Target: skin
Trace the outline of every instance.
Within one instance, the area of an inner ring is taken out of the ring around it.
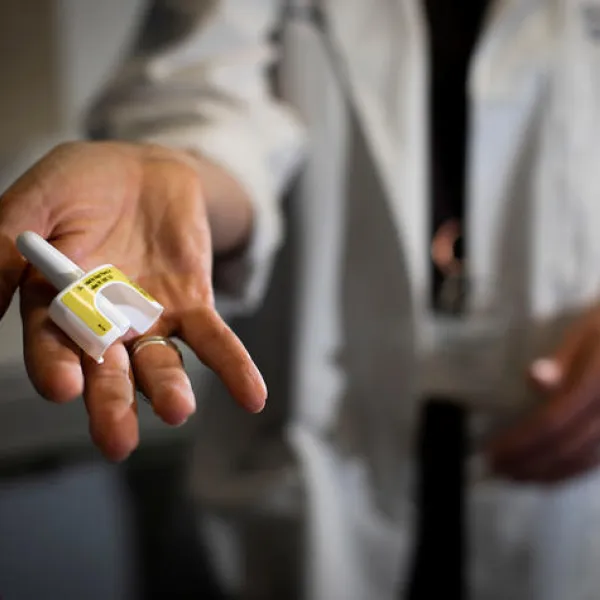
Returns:
[[[258,370],[241,343],[215,311],[211,271],[214,259],[245,247],[252,230],[251,202],[239,185],[220,168],[199,156],[154,146],[119,143],[72,143],[60,146],[31,168],[0,199],[0,319],[18,287],[20,292],[26,366],[32,382],[43,397],[62,404],[83,395],[89,415],[91,437],[106,456],[114,461],[126,458],[138,444],[138,425],[134,390],[136,384],[151,401],[155,411],[168,424],[181,425],[196,409],[192,387],[173,349],[149,345],[130,362],[127,350],[131,338],[112,346],[101,366],[86,358],[48,319],[47,307],[56,292],[20,256],[14,243],[18,234],[28,229],[39,233],[85,269],[112,262],[147,289],[167,309],[152,334],[180,336],[203,362],[217,373],[238,403],[251,412],[263,410],[267,390]],[[487,448],[488,460],[498,475],[522,482],[552,484],[580,475],[598,465],[600,438],[600,306],[582,316],[555,353],[531,365],[529,379],[542,401],[528,416],[496,435]]]
[[[579,319],[553,354],[532,364],[529,375],[531,384],[542,400],[537,408],[524,418],[496,436],[488,447],[489,462],[496,472],[502,476],[516,481],[541,484],[555,484],[583,474],[597,467],[600,459],[600,307],[595,307]]]
[[[165,307],[164,316],[148,335],[178,336],[221,378],[235,400],[246,410],[257,413],[264,407],[267,391],[260,373],[240,341],[215,311],[212,281],[213,258],[240,249],[247,243],[252,227],[252,207],[246,194],[223,170],[198,156],[155,146],[118,143],[70,143],[56,148],[24,174],[0,199],[0,319],[19,288],[24,341],[24,356],[29,377],[41,396],[62,404],[83,396],[89,416],[91,437],[107,458],[121,461],[135,449],[139,440],[135,385],[151,400],[155,411],[167,424],[180,425],[195,411],[195,400],[190,382],[173,350],[162,346],[145,346],[131,363],[127,350],[131,337],[110,347],[101,366],[82,354],[77,347],[48,320],[47,308],[56,291],[17,253],[15,239],[22,231],[31,230],[41,235],[86,270],[104,263],[113,263],[135,280]]]

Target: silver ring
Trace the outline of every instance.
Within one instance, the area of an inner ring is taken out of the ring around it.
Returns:
[[[145,347],[152,345],[161,345],[173,349],[179,357],[182,367],[184,367],[184,361],[183,356],[178,346],[169,338],[161,336],[150,336],[139,338],[133,342],[129,349],[129,355],[131,360],[133,361],[134,356],[138,353]],[[144,395],[139,388],[137,390],[142,398],[147,404],[151,405],[151,400]]]
[[[184,364],[184,360],[181,351],[177,345],[169,338],[161,336],[150,336],[146,337],[142,337],[133,342],[129,350],[129,354],[131,359],[145,347],[152,345],[161,345],[173,349],[179,357],[182,367]]]

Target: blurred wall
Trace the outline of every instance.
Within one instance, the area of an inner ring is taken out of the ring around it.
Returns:
[[[60,120],[59,85],[57,74],[56,30],[52,25],[54,8],[52,2],[41,0],[3,0],[0,4],[0,79],[2,92],[0,96],[0,150],[5,153],[15,146],[21,145],[26,139],[49,135]]]
[[[58,142],[78,136],[81,114],[90,98],[109,73],[128,43],[145,5],[144,0],[0,0],[0,165],[0,189],[6,188],[15,176],[34,160]]]

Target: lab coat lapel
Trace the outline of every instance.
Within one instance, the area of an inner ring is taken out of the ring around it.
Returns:
[[[536,152],[530,150],[538,147],[544,97],[548,90],[547,74],[553,34],[553,3],[546,0],[501,0],[492,9],[472,62],[469,85],[469,97],[471,104],[471,117],[467,187],[469,210],[467,221],[468,247],[474,249],[469,258],[472,309],[476,312],[491,312],[502,306],[516,306],[526,302],[530,273],[525,272],[528,240],[531,236],[531,223],[535,210],[530,172],[534,169]]]
[[[322,4],[325,14],[331,41],[339,63],[340,76],[344,78],[383,187],[400,241],[412,284],[414,307],[424,306],[428,284],[427,249],[429,224],[427,194],[427,59],[425,29],[419,0],[324,0]]]

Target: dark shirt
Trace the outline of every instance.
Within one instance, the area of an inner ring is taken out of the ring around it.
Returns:
[[[430,154],[432,170],[431,191],[431,201],[433,206],[432,235],[444,221],[451,219],[462,220],[465,209],[465,158],[468,129],[468,110],[466,86],[471,57],[477,41],[489,0],[467,0],[457,3],[446,0],[424,0],[429,25],[431,86],[430,91]],[[439,291],[442,275],[434,269],[434,294]]]
[[[467,597],[465,516],[464,487],[466,481],[465,458],[467,451],[467,418],[465,410],[448,398],[429,398],[423,411],[418,446],[419,468],[418,502],[419,506],[418,537],[412,577],[407,596],[409,600],[427,600],[434,597],[441,585],[446,596],[457,600]],[[465,154],[468,131],[468,111],[466,83],[470,60],[481,26],[484,13],[489,1],[479,0],[465,0],[459,3],[451,0],[424,0],[428,15],[431,41],[430,139],[432,174],[431,199],[433,211],[432,234],[448,219],[462,219],[465,207]],[[434,268],[434,294],[438,293],[443,277]]]

